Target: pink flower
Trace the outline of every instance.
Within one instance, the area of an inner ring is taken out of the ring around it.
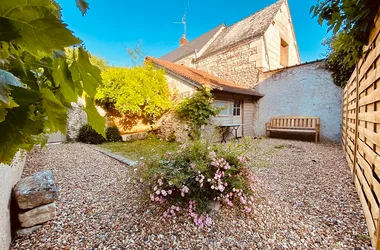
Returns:
[[[246,213],[250,213],[251,212],[251,208],[247,206],[246,207],[245,205],[244,210]]]
[[[166,197],[167,195],[167,193],[164,189],[163,191],[162,189],[161,194]]]
[[[246,199],[245,201],[244,197],[240,197],[240,202],[245,205],[246,203],[247,205]]]
[[[172,194],[172,190],[168,190],[167,192],[170,196]]]
[[[162,186],[163,184],[163,182],[161,178],[157,180],[159,181],[158,182],[159,186]]]
[[[156,193],[158,196],[160,194],[160,190],[157,190]]]
[[[205,223],[207,226],[211,226],[212,222],[212,220],[208,215],[205,221]]]
[[[150,197],[151,201],[155,201],[155,198],[153,194],[151,194]]]

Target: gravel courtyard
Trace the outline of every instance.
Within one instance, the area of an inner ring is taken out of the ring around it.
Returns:
[[[44,224],[41,229],[26,237],[13,241],[12,249],[371,249],[363,213],[352,182],[352,178],[339,145],[274,139],[264,139],[259,142],[260,151],[265,153],[255,160],[260,167],[254,167],[256,183],[256,208],[254,214],[250,217],[228,209],[222,209],[220,213],[213,216],[214,224],[209,228],[198,229],[187,217],[179,217],[175,222],[163,220],[161,208],[156,208],[148,202],[141,199],[140,190],[128,180],[133,174],[133,169],[122,164],[82,144],[72,144],[52,145],[28,155],[24,177],[43,169],[52,169],[59,194],[57,219]]]

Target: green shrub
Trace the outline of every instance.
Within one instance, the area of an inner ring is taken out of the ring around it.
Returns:
[[[116,126],[111,126],[113,127],[107,127],[106,132],[106,137],[108,142],[115,142],[122,141],[122,138],[118,129]]]
[[[173,217],[180,213],[190,216],[194,223],[201,227],[211,225],[211,219],[208,215],[210,202],[215,201],[231,207],[241,207],[245,212],[250,213],[253,205],[253,196],[252,175],[247,166],[247,160],[244,155],[250,148],[252,144],[249,138],[238,143],[216,144],[212,144],[203,140],[197,140],[188,145],[182,145],[180,150],[174,153],[167,153],[162,159],[149,159],[141,161],[135,171],[139,180],[146,189],[146,192],[152,202],[159,204],[166,205],[168,210],[163,213],[163,218]]]
[[[89,144],[100,144],[106,141],[106,139],[101,135],[94,130],[90,125],[86,124],[81,127],[78,134],[77,141]]]

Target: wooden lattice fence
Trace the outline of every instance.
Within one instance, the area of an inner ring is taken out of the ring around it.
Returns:
[[[357,65],[355,70],[343,91],[342,143],[346,154],[346,158],[352,171],[355,185],[359,198],[363,208],[369,233],[373,247],[380,250],[380,221],[379,217],[380,195],[380,18],[377,18],[375,27],[370,36],[370,44],[365,49],[366,53]]]

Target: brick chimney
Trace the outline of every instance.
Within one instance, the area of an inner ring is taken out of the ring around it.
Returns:
[[[180,40],[180,47],[184,45],[188,44],[188,39],[187,41],[186,36],[187,35],[183,34]]]

